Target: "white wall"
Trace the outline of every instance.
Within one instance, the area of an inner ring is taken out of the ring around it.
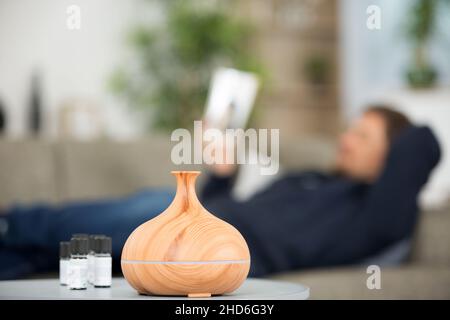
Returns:
[[[132,136],[141,130],[127,108],[118,105],[108,92],[106,82],[112,70],[121,63],[126,55],[124,40],[125,34],[142,13],[142,3],[138,0],[127,1],[95,0],[0,0],[0,98],[6,106],[9,120],[8,131],[10,135],[16,137],[24,135],[26,131],[25,119],[30,87],[30,77],[33,69],[38,68],[42,71],[44,95],[44,104],[49,136],[54,136],[56,131],[55,109],[66,99],[74,97],[93,101],[101,107],[114,127],[111,134],[120,137]],[[66,23],[67,17],[66,8],[73,3],[81,8],[81,30],[68,30]]]
[[[339,4],[341,49],[340,53],[342,93],[341,100],[345,115],[347,118],[355,115],[367,103],[378,99],[391,90],[405,87],[404,73],[411,58],[411,52],[407,43],[404,39],[404,21],[410,7],[414,2],[410,0],[340,0]],[[439,19],[439,32],[431,44],[431,57],[440,74],[440,85],[450,86],[450,22],[448,18],[449,10],[441,12]],[[381,7],[381,30],[369,30],[366,26],[367,15],[366,10],[368,6],[373,4]]]

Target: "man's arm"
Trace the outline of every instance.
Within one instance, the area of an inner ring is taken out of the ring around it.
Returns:
[[[411,231],[414,226],[417,209],[417,197],[421,189],[427,181],[432,170],[440,160],[440,148],[437,139],[428,127],[409,127],[394,141],[387,158],[385,167],[379,178],[371,187],[361,216],[370,221],[369,230],[386,241],[390,242],[399,240]]]
[[[210,175],[209,175],[206,183],[203,187],[200,193],[200,197],[203,201],[207,201],[218,196],[226,197],[231,199],[231,192],[237,173],[238,167],[235,163],[230,164],[224,163],[215,163],[209,167]],[[225,160],[227,156],[228,150],[226,145],[223,147],[222,154]]]

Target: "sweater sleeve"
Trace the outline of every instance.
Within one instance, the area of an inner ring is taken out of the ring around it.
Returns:
[[[432,170],[440,160],[440,149],[439,144],[431,130],[427,127],[416,127],[412,126],[404,131],[394,142],[387,157],[385,168],[376,182],[371,186],[365,202],[362,215],[366,221],[370,221],[369,231],[382,242],[390,242],[397,241],[409,234],[413,229],[417,212],[417,197],[422,187],[427,181]]]

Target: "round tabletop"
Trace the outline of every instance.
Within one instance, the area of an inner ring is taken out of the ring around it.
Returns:
[[[206,298],[173,297],[167,296],[152,296],[140,295],[128,284],[124,278],[114,278],[110,288],[95,288],[91,286],[84,290],[71,290],[66,286],[61,286],[58,279],[28,280],[22,280],[0,281],[0,299],[37,300],[83,299],[94,300],[171,300],[199,299],[204,300],[303,300],[309,298],[309,288],[302,285],[286,282],[261,279],[255,279],[249,278],[244,282],[242,286],[232,293],[223,295]]]

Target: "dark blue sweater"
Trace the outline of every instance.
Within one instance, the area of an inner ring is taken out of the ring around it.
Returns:
[[[369,185],[337,175],[329,175],[316,172],[305,172],[286,175],[245,202],[236,202],[231,196],[233,178],[220,178],[212,176],[206,184],[201,195],[202,201],[206,208],[238,229],[246,239],[250,249],[252,261],[251,275],[258,276],[275,272],[303,268],[354,263],[379,252],[388,246],[411,235],[417,220],[417,199],[419,192],[440,159],[440,150],[438,142],[430,129],[426,127],[409,127],[392,143],[384,169],[377,181]]]

